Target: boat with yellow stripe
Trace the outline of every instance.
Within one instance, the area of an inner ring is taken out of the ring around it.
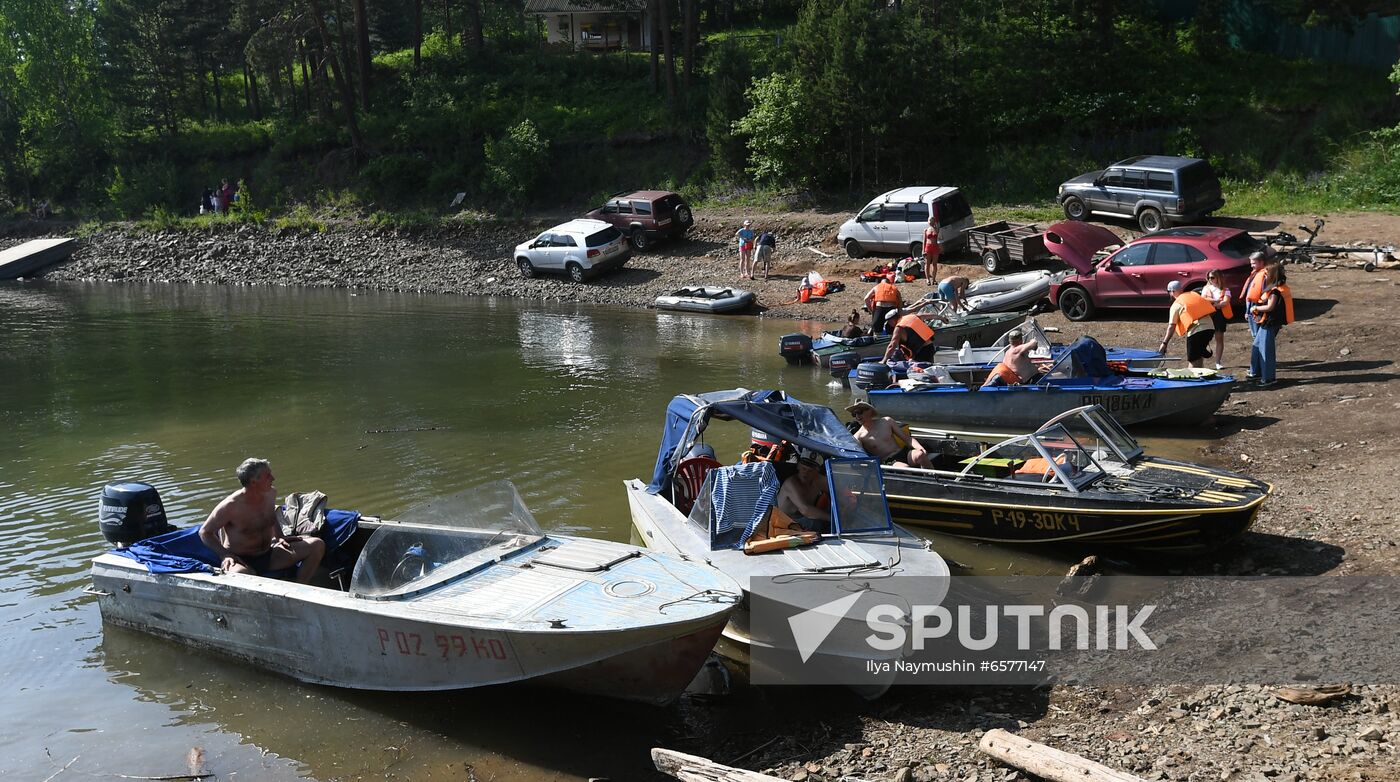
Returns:
[[[891,515],[898,524],[921,526],[952,535],[999,543],[1032,544],[1078,544],[1160,550],[1210,549],[1236,538],[1250,527],[1273,486],[1250,477],[1213,467],[1147,456],[1134,438],[1100,406],[1088,404],[1055,417],[1031,433],[1008,438],[998,435],[916,428],[911,433],[929,453],[934,469],[888,465],[882,472]]]

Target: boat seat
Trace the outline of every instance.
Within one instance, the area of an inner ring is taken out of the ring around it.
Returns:
[[[693,507],[709,471],[722,466],[719,461],[711,457],[702,455],[686,458],[680,462],[672,479],[672,503],[684,514],[688,515]]]

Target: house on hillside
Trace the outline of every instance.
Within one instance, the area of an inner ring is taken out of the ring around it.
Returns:
[[[547,43],[569,45],[577,49],[646,49],[650,47],[650,26],[646,0],[525,0],[525,13],[541,18],[544,25]]]

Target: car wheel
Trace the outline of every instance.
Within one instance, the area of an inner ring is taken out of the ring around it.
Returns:
[[[693,221],[693,216],[689,207],[682,205],[677,208],[675,213],[678,221],[683,225],[689,226]]]
[[[533,278],[535,275],[535,269],[532,263],[526,257],[521,257],[517,259],[517,264],[521,274],[525,279]]]
[[[982,256],[982,263],[984,267],[989,273],[998,274],[1002,268],[1002,255],[999,249],[988,249],[983,252]]]
[[[576,283],[581,283],[585,281],[585,274],[581,265],[576,262],[570,262],[567,266],[567,271],[571,280]]]
[[[1095,311],[1095,306],[1090,296],[1083,288],[1071,287],[1061,290],[1058,299],[1059,307],[1068,320],[1077,322],[1090,319]]]
[[[849,258],[862,258],[865,254],[865,250],[856,239],[848,239],[844,244],[844,248]]]
[[[911,242],[909,246],[909,257],[917,259],[923,257],[923,245],[921,241],[919,242]]]
[[[1166,223],[1160,211],[1152,207],[1146,207],[1138,214],[1138,222],[1139,226],[1144,232],[1149,233],[1161,230],[1166,227]]]
[[[1071,196],[1065,199],[1062,205],[1064,213],[1067,219],[1074,221],[1083,221],[1088,218],[1089,212],[1084,202],[1078,197]]]
[[[644,229],[637,228],[633,231],[629,238],[633,248],[637,251],[645,251],[650,245],[650,241]]]

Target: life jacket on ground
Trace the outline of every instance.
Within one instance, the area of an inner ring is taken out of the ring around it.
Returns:
[[[1190,328],[1201,319],[1209,317],[1215,311],[1215,307],[1206,299],[1198,293],[1190,291],[1179,294],[1175,303],[1182,305],[1177,312],[1176,319],[1174,324],[1177,335],[1185,336]]]
[[[1243,287],[1244,293],[1244,298],[1247,304],[1256,304],[1261,301],[1264,293],[1264,268],[1252,271],[1247,278]]]
[[[1284,309],[1280,312],[1277,308],[1272,311],[1258,314],[1258,325],[1281,326],[1292,323],[1294,319],[1293,299],[1288,284],[1281,284],[1274,289],[1281,297]]]

